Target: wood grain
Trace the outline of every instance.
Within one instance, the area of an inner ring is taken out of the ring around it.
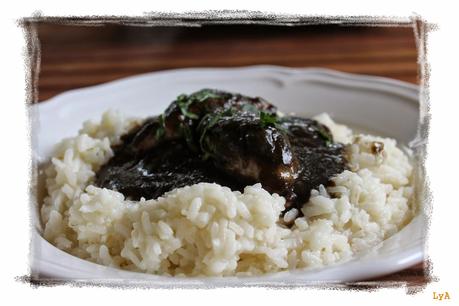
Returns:
[[[418,83],[417,54],[413,31],[410,27],[351,27],[329,26],[301,26],[297,27],[222,25],[197,28],[162,27],[92,26],[76,26],[45,24],[38,24],[38,35],[41,46],[41,64],[38,85],[38,100],[42,101],[66,90],[98,84],[136,74],[167,69],[190,67],[225,67],[267,64],[295,67],[324,67],[354,73],[369,74],[390,77],[414,83]]]
[[[37,28],[41,49],[40,73],[38,83],[38,101],[43,101],[67,90],[98,84],[128,76],[147,72],[186,67],[229,67],[262,64],[279,65],[293,67],[323,67],[348,72],[384,76],[417,84],[419,81],[415,38],[412,27],[353,27],[331,26],[299,26],[295,27],[240,25],[215,25],[196,28],[170,27],[133,27],[112,25],[100,26],[73,26],[48,23],[38,23]],[[373,284],[397,282],[418,286],[426,283],[429,279],[424,271],[424,264],[420,264],[406,270],[365,282]]]

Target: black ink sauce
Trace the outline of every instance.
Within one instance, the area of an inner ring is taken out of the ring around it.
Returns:
[[[96,173],[96,185],[121,192],[129,199],[137,200],[141,198],[154,199],[173,189],[202,182],[217,183],[241,192],[246,185],[259,183],[270,192],[280,194],[286,198],[285,212],[296,207],[301,215],[301,207],[308,201],[311,190],[322,184],[326,186],[330,184],[330,178],[346,169],[347,161],[344,154],[344,145],[334,142],[331,133],[327,127],[311,119],[289,116],[278,117],[276,107],[261,98],[253,98],[217,90],[205,89],[189,95],[180,95],[161,116],[147,118],[143,124],[122,137],[122,143],[114,148],[115,155]]]

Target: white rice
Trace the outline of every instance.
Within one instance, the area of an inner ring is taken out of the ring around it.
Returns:
[[[304,217],[295,219],[299,212],[293,209],[283,217],[286,222],[295,220],[292,228],[286,228],[277,222],[285,202],[285,198],[267,192],[259,184],[245,187],[243,194],[217,184],[202,183],[174,190],[155,200],[127,201],[121,193],[96,187],[91,184],[97,169],[113,155],[111,147],[134,124],[134,120],[126,120],[118,113],[111,111],[104,114],[99,124],[86,122],[77,137],[64,140],[58,146],[46,172],[46,184],[48,193],[41,210],[45,238],[59,248],[81,258],[112,267],[157,274],[187,276],[206,275],[210,276],[249,275],[299,268],[318,267],[348,260],[357,253],[370,249],[399,230],[411,220],[414,210],[412,199],[412,167],[407,156],[397,147],[395,140],[367,135],[355,135],[346,126],[335,124],[328,115],[322,114],[316,118],[329,127],[337,141],[350,144],[350,162],[352,171],[345,171],[333,178],[334,186],[312,191],[310,200],[303,208]],[[371,152],[374,141],[383,144],[383,150],[377,153]]]

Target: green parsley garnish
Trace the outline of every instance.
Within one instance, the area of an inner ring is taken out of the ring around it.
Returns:
[[[189,110],[190,106],[195,102],[200,103],[212,98],[217,98],[221,97],[208,89],[205,89],[198,92],[194,93],[190,95],[182,94],[177,97],[176,102],[181,112],[184,116],[189,118],[192,119],[199,119],[199,116]]]
[[[282,117],[280,117],[275,113],[260,111],[260,120],[262,127],[273,126],[280,131],[284,133],[288,133],[288,131],[284,125],[281,123],[283,122]]]
[[[156,132],[155,136],[157,140],[161,139],[164,136],[165,132],[165,125],[164,114],[162,114],[158,117],[159,125],[159,126]]]
[[[187,95],[183,94],[179,96],[178,96],[176,100],[177,104],[180,109],[181,113],[186,117],[193,119],[197,119],[199,118],[198,115],[195,114],[189,111],[189,107],[193,101],[193,100],[188,97]]]
[[[278,119],[275,113],[270,113],[262,111],[260,111],[260,121],[263,127],[265,127],[269,125],[274,125],[278,124]]]
[[[242,111],[247,112],[254,113],[258,113],[259,111],[254,104],[247,103],[242,106]]]
[[[197,150],[197,148],[195,144],[194,139],[193,133],[188,125],[186,124],[181,123],[180,126],[182,132],[186,142],[188,146],[191,150],[196,152]]]
[[[201,150],[204,154],[203,159],[206,160],[210,157],[213,152],[212,152],[206,148],[210,147],[210,143],[206,141],[206,135],[209,130],[210,129],[225,115],[233,111],[230,109],[228,109],[223,112],[214,113],[210,113],[204,116],[204,117],[201,121],[198,127],[198,130],[202,129],[202,131],[200,131],[201,136],[200,137],[199,142]]]
[[[319,125],[317,130],[320,136],[324,139],[327,146],[331,145],[333,142],[333,140],[330,134],[323,128]]]
[[[192,100],[196,100],[199,102],[203,102],[207,100],[208,99],[214,98],[218,98],[221,97],[208,89],[203,89],[189,96]]]

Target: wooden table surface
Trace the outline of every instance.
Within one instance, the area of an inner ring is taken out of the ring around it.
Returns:
[[[128,76],[147,72],[186,67],[224,67],[266,64],[294,67],[324,67],[352,73],[367,74],[389,77],[417,84],[419,81],[415,37],[412,27],[312,26],[297,26],[293,27],[252,25],[211,25],[200,27],[138,27],[115,25],[92,26],[61,25],[50,23],[38,23],[36,27],[41,49],[40,70],[38,82],[38,94],[34,102],[42,101],[68,90],[102,83]],[[428,278],[424,271],[424,264],[420,264],[403,271],[366,282],[368,286],[377,285],[383,282],[407,282],[408,286],[424,285]]]

